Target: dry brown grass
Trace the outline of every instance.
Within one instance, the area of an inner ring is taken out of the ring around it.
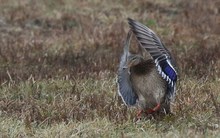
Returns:
[[[0,79],[0,131],[3,137],[50,137],[61,136],[68,137],[72,136],[93,137],[97,136],[106,137],[141,137],[146,136],[153,137],[184,137],[188,136],[193,137],[216,137],[220,135],[219,127],[220,97],[219,93],[220,43],[220,32],[219,28],[220,22],[220,4],[217,0],[207,1],[203,0],[169,1],[140,1],[136,2],[126,1],[75,1],[66,0],[48,1],[39,0],[38,2],[27,0],[17,2],[12,0],[8,1],[0,0]],[[122,104],[121,100],[117,95],[117,90],[115,78],[122,49],[122,43],[128,29],[126,21],[127,16],[133,18],[151,27],[157,33],[174,56],[178,64],[179,75],[178,94],[172,108],[175,116],[167,116],[161,120],[144,120],[138,123],[134,123],[135,109],[128,109]]]

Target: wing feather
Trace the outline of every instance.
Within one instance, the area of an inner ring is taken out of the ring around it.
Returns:
[[[144,25],[132,19],[128,18],[128,22],[130,26],[131,30],[132,30],[141,46],[148,51],[154,60],[155,63],[158,71],[161,76],[166,80],[169,86],[167,87],[169,88],[168,91],[169,98],[174,97],[175,93],[175,87],[177,79],[177,70],[176,72],[173,62],[174,64],[174,61],[169,52],[165,47],[159,38],[151,29]]]
[[[118,81],[117,79],[118,87],[118,92],[122,99],[125,104],[129,106],[132,106],[136,104],[136,101],[138,97],[134,90],[130,79],[129,68],[127,68],[127,63],[126,65],[129,55],[130,55],[129,50],[130,41],[131,37],[132,31],[130,31],[127,36],[127,38],[124,45],[124,52],[121,58],[121,59],[118,72]]]

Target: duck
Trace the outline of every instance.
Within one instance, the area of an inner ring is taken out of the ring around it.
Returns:
[[[135,106],[139,109],[137,117],[139,117],[143,114],[154,114],[158,113],[167,114],[171,113],[170,106],[171,102],[174,101],[176,93],[177,73],[175,60],[171,55],[158,36],[149,28],[141,23],[130,18],[128,18],[128,22],[130,29],[124,42],[123,54],[122,54],[117,75],[118,93],[124,103],[129,107]],[[130,46],[130,42],[133,35],[138,43],[139,53],[134,54],[129,51]]]

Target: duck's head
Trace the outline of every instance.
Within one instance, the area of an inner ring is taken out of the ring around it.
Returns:
[[[127,63],[127,67],[130,68],[130,67],[135,66],[144,60],[142,56],[137,54],[132,54],[128,56]]]

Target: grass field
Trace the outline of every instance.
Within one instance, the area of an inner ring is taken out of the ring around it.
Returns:
[[[220,2],[216,0],[150,0],[146,1],[140,0],[136,2],[125,0],[118,1],[98,0],[91,1],[87,0],[40,0],[36,1],[30,0],[17,1],[13,0],[0,0],[0,133],[1,137],[109,137],[220,137],[220,69]],[[176,100],[172,104],[172,116],[166,116],[162,119],[144,119],[138,122],[133,121],[136,115],[136,109],[126,107],[117,94],[116,77],[119,60],[123,49],[122,44],[128,30],[127,17],[133,18],[152,28],[160,37],[176,59],[179,75]]]

